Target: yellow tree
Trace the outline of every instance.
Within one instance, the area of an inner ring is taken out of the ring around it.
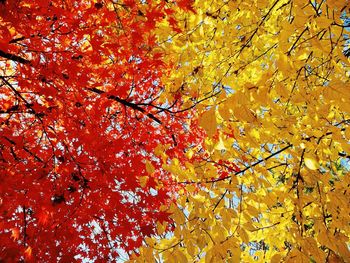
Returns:
[[[164,95],[170,101],[180,93],[184,99],[183,109],[196,106],[200,123],[208,135],[204,145],[188,149],[189,162],[183,165],[176,160],[170,161],[160,148],[157,154],[163,157],[164,165],[183,188],[178,197],[178,202],[169,209],[173,214],[175,228],[172,233],[163,233],[164,225],[158,225],[159,236],[147,239],[134,260],[140,262],[160,261],[169,262],[221,262],[249,262],[255,260],[261,262],[347,262],[350,258],[349,246],[350,222],[348,158],[350,154],[350,107],[349,60],[344,54],[348,32],[345,17],[349,13],[348,1],[256,0],[240,1],[216,0],[212,1],[196,1],[193,5],[193,12],[175,11],[182,31],[169,33],[169,24],[163,23],[158,28],[159,47],[166,52],[166,60],[177,68],[163,82],[168,84]],[[194,158],[199,152],[204,153],[202,160]]]

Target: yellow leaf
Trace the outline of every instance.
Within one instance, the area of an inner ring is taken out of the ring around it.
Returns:
[[[325,17],[320,17],[315,20],[316,25],[320,28],[328,28],[332,23],[334,21]]]
[[[208,136],[211,137],[215,134],[217,127],[216,117],[215,113],[215,109],[213,106],[211,109],[207,111],[201,116],[200,121],[200,126],[204,128],[207,133]]]
[[[157,231],[159,235],[163,234],[166,228],[166,223],[163,223],[163,224],[159,222],[157,222]]]
[[[147,183],[149,178],[147,177],[149,176],[140,176],[139,178],[139,182],[141,187],[145,187]]]
[[[273,263],[277,263],[281,262],[282,256],[280,254],[276,254],[271,257],[271,261],[269,262]]]
[[[280,54],[278,59],[276,63],[278,67],[278,69],[282,71],[285,75],[289,75],[291,70],[292,70],[291,62],[289,58],[284,54]]]
[[[243,228],[239,227],[238,229],[238,233],[242,241],[247,244],[249,243],[249,237],[245,230]]]
[[[222,150],[226,150],[226,148],[223,141],[221,136],[220,135],[218,143],[214,146],[214,149],[221,151]]]
[[[346,138],[350,140],[350,129],[348,126],[345,131],[345,134]]]
[[[312,157],[305,157],[304,160],[304,162],[307,168],[309,168],[311,170],[316,170],[320,168],[318,167],[320,167],[318,162],[317,161],[317,160]]]
[[[229,250],[231,250],[233,255],[232,254],[232,258],[231,260],[233,261],[229,261],[227,262],[238,263],[242,261],[240,259],[241,255],[241,251],[240,247],[235,247],[231,249]]]
[[[249,214],[255,217],[258,217],[260,213],[258,209],[257,210],[254,206],[248,205],[247,206],[247,210]]]
[[[184,253],[180,250],[176,250],[176,252],[174,254],[175,257],[177,262],[188,262],[187,259],[187,258]]]
[[[146,170],[149,174],[153,174],[155,170],[154,166],[147,160],[146,163]]]

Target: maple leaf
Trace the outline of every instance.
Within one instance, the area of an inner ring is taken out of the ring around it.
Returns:
[[[154,232],[154,227],[150,225],[143,225],[140,227],[140,231],[144,234],[143,235],[147,236],[151,236]]]
[[[190,12],[196,13],[196,11],[193,7],[193,2],[195,1],[191,0],[177,0],[176,2],[179,7],[185,10],[192,11]]]
[[[11,239],[12,237],[15,241],[19,239],[20,235],[20,232],[18,228],[13,228],[11,232]]]
[[[24,253],[26,260],[30,260],[32,257],[32,249],[29,245],[25,250]]]
[[[0,143],[1,215],[2,213],[0,234],[11,232],[3,242],[6,252],[16,248],[20,252],[12,256],[14,260],[34,258],[43,261],[57,261],[63,255],[94,257],[103,253],[109,261],[116,248],[121,248],[128,252],[140,245],[143,237],[154,233],[157,221],[169,221],[168,214],[158,213],[161,207],[171,202],[175,198],[169,193],[177,191],[171,184],[171,177],[154,154],[154,149],[159,145],[173,144],[174,133],[183,133],[184,128],[181,124],[188,115],[181,113],[177,114],[176,127],[173,120],[175,113],[167,110],[160,96],[164,91],[161,79],[171,66],[164,60],[163,51],[152,52],[158,47],[155,31],[160,23],[165,22],[172,13],[164,3],[153,2],[125,1],[119,4],[114,1],[91,1],[77,2],[68,0],[64,3],[55,3],[22,1],[18,3],[11,1],[4,1],[5,8],[0,9],[0,29],[2,33],[0,52],[1,73],[0,80],[2,87],[0,99],[1,105],[5,105],[0,111],[1,132]],[[193,142],[184,140],[180,147],[172,147],[172,155],[185,159],[184,149]],[[100,234],[91,235],[91,220],[97,221],[102,230]],[[145,168],[144,159],[153,164]],[[180,105],[175,105],[171,108],[176,112]],[[0,255],[0,261],[8,257]],[[138,242],[129,242],[133,237]],[[156,190],[161,184],[164,189]]]

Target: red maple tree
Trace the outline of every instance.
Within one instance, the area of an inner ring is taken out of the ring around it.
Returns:
[[[172,201],[170,193],[176,190],[169,174],[162,169],[160,159],[153,153],[158,145],[166,145],[169,158],[175,157],[181,160],[187,147],[200,142],[200,136],[192,136],[196,129],[189,132],[184,124],[185,119],[190,117],[190,111],[176,112],[181,105],[181,98],[172,102],[159,101],[160,95],[163,91],[161,80],[162,74],[167,74],[169,65],[162,63],[162,54],[155,51],[156,39],[152,32],[158,22],[167,18],[176,27],[167,1],[75,1],[43,1],[1,0],[0,7],[0,161],[0,260],[8,261],[29,260],[48,262],[71,262],[78,257],[104,261],[118,257],[116,247],[130,251],[140,246],[144,237],[154,233],[156,222],[169,221],[167,213],[160,208]],[[145,159],[156,168],[152,175],[146,172]],[[181,1],[181,6],[188,10],[190,6]],[[143,176],[147,176],[146,185],[141,184]]]

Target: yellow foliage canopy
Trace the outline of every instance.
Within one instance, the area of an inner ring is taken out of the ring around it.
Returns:
[[[214,1],[196,1],[193,6],[196,14],[176,10],[183,32],[169,35],[168,24],[160,25],[157,32],[160,45],[167,52],[166,61],[175,62],[177,69],[165,81],[169,99],[179,89],[189,102],[201,104],[198,110],[201,125],[208,134],[205,150],[210,157],[202,163],[187,164],[186,176],[178,179],[185,186],[176,204],[170,208],[176,225],[173,233],[163,233],[160,226],[159,236],[147,239],[138,256],[133,258],[136,262],[152,262],[154,258],[168,262],[249,262],[255,260],[261,262],[347,262],[350,258],[349,246],[350,200],[348,163],[350,151],[350,106],[349,59],[343,55],[347,33],[342,18],[347,10],[348,1],[320,1],[254,0],[242,1],[218,0]],[[215,165],[224,162],[237,164],[239,171],[229,171],[228,176],[217,178]],[[178,163],[173,169],[180,169]]]

